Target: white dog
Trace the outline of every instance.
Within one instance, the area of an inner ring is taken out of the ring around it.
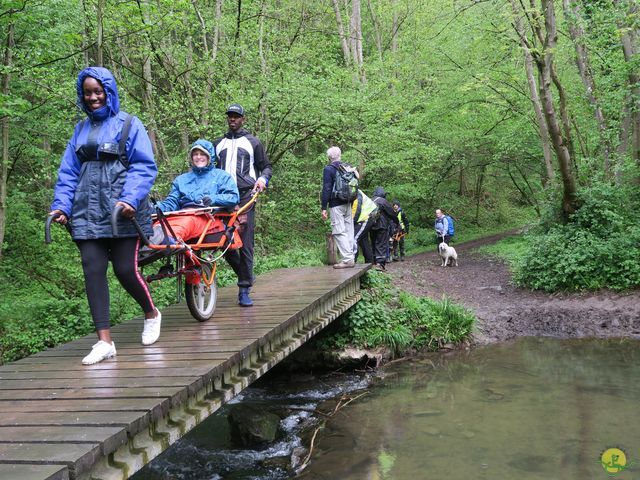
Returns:
[[[442,259],[441,267],[446,267],[448,263],[451,266],[458,266],[457,258],[457,254],[456,250],[452,247],[447,245],[444,241],[439,244],[439,253]]]

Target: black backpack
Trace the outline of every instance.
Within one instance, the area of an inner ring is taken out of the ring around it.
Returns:
[[[336,167],[336,172],[335,179],[332,191],[332,198],[345,202],[352,202],[357,198],[358,182],[357,172],[354,166],[343,163]]]

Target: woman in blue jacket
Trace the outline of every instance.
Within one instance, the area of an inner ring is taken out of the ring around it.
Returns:
[[[129,219],[135,216],[145,232],[151,234],[151,222],[148,195],[157,173],[149,136],[139,119],[132,117],[123,159],[119,154],[119,144],[128,114],[120,110],[119,99],[115,79],[110,71],[101,67],[89,67],[79,73],[76,84],[79,105],[89,118],[78,123],[63,155],[50,214],[57,215],[56,221],[62,224],[70,223],[72,237],[80,251],[89,306],[99,340],[82,362],[86,366],[117,355],[110,333],[109,292],[106,273],[109,259],[120,283],[142,308],[145,315],[142,343],[147,346],[157,341],[160,333],[161,314],[155,307],[146,284],[137,270],[138,236]],[[111,213],[117,205],[123,208],[116,237],[111,227]]]

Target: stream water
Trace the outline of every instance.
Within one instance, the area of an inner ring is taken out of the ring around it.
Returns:
[[[245,392],[238,401],[259,405],[281,414],[283,435],[280,441],[259,450],[238,449],[231,444],[225,410],[211,417],[133,477],[134,480],[275,479],[292,478],[296,476],[268,459],[288,457],[301,443],[301,432],[313,430],[314,425],[324,425],[317,435],[309,466],[298,475],[303,479],[360,480],[476,479],[509,480],[640,478],[640,342],[616,340],[561,340],[545,338],[523,338],[514,342],[483,347],[469,351],[430,355],[390,364],[374,375],[311,377],[269,376]],[[329,398],[366,393],[329,418],[314,413]]]

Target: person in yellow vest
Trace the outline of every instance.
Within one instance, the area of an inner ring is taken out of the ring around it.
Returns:
[[[392,252],[393,256],[393,261],[404,261],[405,252],[404,237],[409,233],[409,221],[398,200],[394,200],[392,205],[398,216],[398,220],[399,224],[393,236]],[[399,251],[399,258],[398,255],[398,249]]]
[[[360,190],[358,190],[357,197],[352,204],[352,214],[354,225],[354,251],[356,262],[358,255],[358,248],[362,251],[365,263],[373,263],[373,252],[369,236],[369,232],[372,226],[376,221],[378,217],[378,207],[369,197]]]

